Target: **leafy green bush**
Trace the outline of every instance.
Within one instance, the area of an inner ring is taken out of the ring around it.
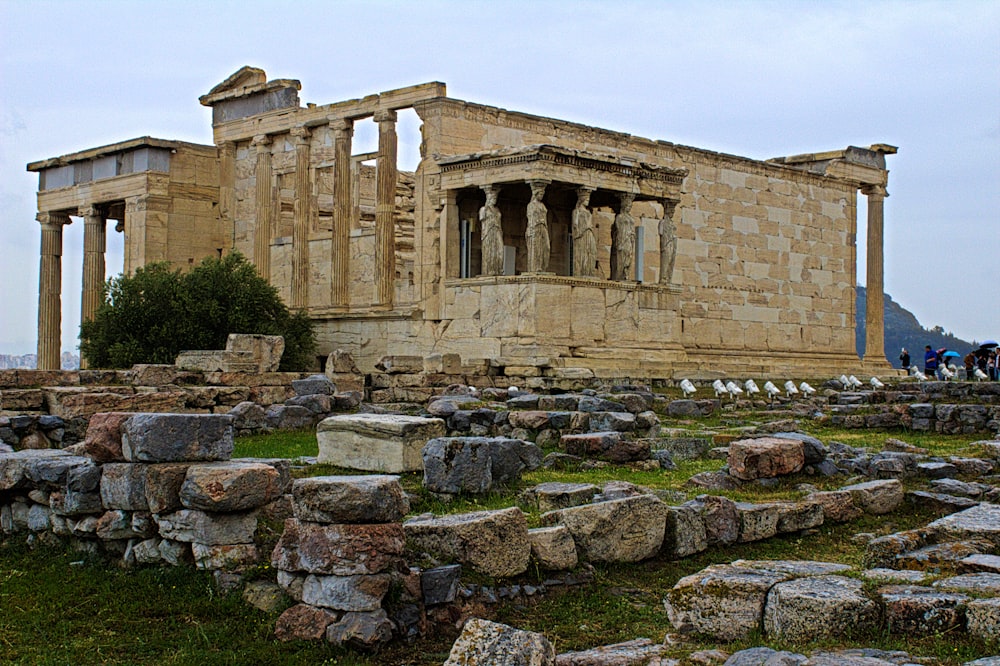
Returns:
[[[281,370],[290,371],[308,370],[313,365],[316,344],[311,322],[305,312],[291,313],[281,300],[276,289],[257,274],[255,268],[238,252],[220,259],[208,258],[188,273],[171,269],[168,263],[154,263],[138,269],[133,276],[119,275],[105,284],[105,298],[93,320],[81,323],[80,351],[92,368],[127,368],[138,363],[173,363],[180,351],[198,349],[224,349],[229,333],[252,333],[285,336],[285,349],[281,362]]]

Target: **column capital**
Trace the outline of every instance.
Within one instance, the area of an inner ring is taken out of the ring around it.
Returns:
[[[265,146],[270,144],[272,140],[269,135],[263,134],[255,135],[250,143],[255,147],[260,146]]]
[[[43,227],[48,226],[60,226],[70,224],[71,222],[69,214],[61,212],[38,212],[36,215],[36,219]]]
[[[378,123],[391,122],[395,123],[397,119],[397,114],[395,110],[389,109],[379,109],[374,113],[373,120]]]
[[[236,151],[236,144],[234,141],[230,141],[226,140],[228,141],[223,141],[217,144],[217,148],[221,153],[230,155],[234,155]]]
[[[576,186],[575,191],[578,193],[591,193],[595,192],[598,188],[591,186],[581,186]]]
[[[861,190],[862,194],[869,197],[875,196],[884,198],[889,196],[886,188],[884,185],[869,184],[865,185],[862,185]]]
[[[91,205],[78,208],[78,215],[85,218],[99,218],[103,219],[105,216],[102,210],[96,206]]]
[[[329,121],[328,125],[331,130],[338,134],[345,133],[353,136],[354,124],[353,120],[346,118],[338,118]]]
[[[630,209],[636,198],[636,194],[632,192],[619,192],[619,198],[623,211],[626,211]]]
[[[307,144],[311,135],[311,130],[304,126],[298,126],[291,128],[290,133],[294,140],[295,145],[300,145]]]

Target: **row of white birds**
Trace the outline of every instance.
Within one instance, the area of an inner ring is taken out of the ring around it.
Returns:
[[[939,366],[939,371],[941,375],[946,381],[956,378],[958,374],[958,368],[953,364]],[[929,380],[927,375],[921,371],[915,365],[910,367],[911,375],[921,382]],[[975,368],[973,374],[977,381],[983,381],[988,380],[988,375],[979,368]]]
[[[727,395],[734,399],[745,392],[750,397],[762,391],[753,379],[749,379],[744,382],[742,387],[733,380],[725,382],[717,378],[712,385],[716,398]],[[784,383],[784,393],[790,398],[800,393],[807,397],[817,393],[816,389],[804,381],[796,385],[794,381],[789,380]],[[841,375],[839,381],[846,388],[858,389],[865,385],[854,375]],[[781,394],[782,390],[770,381],[766,381],[762,388],[770,400]],[[698,390],[689,379],[683,379],[680,383],[680,387],[685,397],[691,396]],[[877,389],[884,388],[884,384],[877,378],[873,376],[870,381],[871,386]]]

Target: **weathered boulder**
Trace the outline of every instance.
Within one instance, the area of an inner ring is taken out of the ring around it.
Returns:
[[[522,440],[499,437],[443,437],[429,440],[422,450],[424,476],[423,485],[433,492],[454,494],[461,493],[484,493],[519,480],[523,470],[534,470],[541,465],[542,451],[534,444]]]
[[[596,431],[609,431],[630,432],[636,427],[636,416],[629,412],[593,412],[590,416],[590,429]]]
[[[560,666],[675,666],[678,662],[667,657],[667,646],[661,643],[655,643],[647,638],[639,638],[626,642],[594,648],[588,650],[562,653],[556,656],[555,665]]]
[[[361,476],[334,476],[312,477],[294,480],[292,487],[293,504],[296,517],[300,520],[319,523],[387,523],[400,521],[409,510],[409,502],[397,476],[389,475],[365,475]]]
[[[736,504],[740,521],[740,534],[739,541],[743,543],[766,539],[776,535],[778,530],[777,526],[783,510],[781,505],[777,503],[771,503],[755,504],[742,502]]]
[[[804,465],[815,465],[825,460],[828,454],[828,449],[819,439],[799,432],[776,432],[769,435],[770,437],[801,441],[803,445]]]
[[[736,640],[747,636],[760,628],[767,594],[774,585],[792,578],[788,573],[737,566],[733,564],[711,565],[699,572],[680,579],[668,593],[664,601],[668,616],[675,629],[684,632],[693,632],[707,634],[724,641]]]
[[[961,631],[964,624],[965,615],[964,608],[969,599],[965,594],[941,592],[932,588],[913,585],[892,585],[879,588],[878,594],[885,609],[885,619],[890,632],[917,636],[938,634],[951,631]]]
[[[26,475],[29,465],[36,461],[47,460],[54,458],[71,456],[68,452],[57,449],[27,449],[6,453],[0,453],[0,491],[13,489],[22,486],[26,480]]]
[[[102,474],[100,482],[100,492],[103,504],[108,509],[119,509],[129,511],[145,511],[149,509],[146,497],[146,469],[147,465],[134,463],[107,463],[102,466]]]
[[[192,553],[196,568],[207,570],[242,571],[257,564],[259,560],[257,548],[254,544],[228,544],[212,545],[196,543],[192,543]]]
[[[189,463],[152,463],[144,466],[146,470],[145,479],[145,495],[148,508],[152,513],[167,513],[181,508],[180,491],[187,474]]]
[[[735,502],[723,496],[711,495],[699,495],[696,499],[686,504],[700,508],[705,529],[707,545],[711,547],[719,545],[726,546],[736,543],[739,539],[740,529],[740,522],[739,511]]]
[[[790,474],[802,470],[805,462],[804,447],[801,441],[781,438],[765,437],[763,438],[738,440],[730,443],[728,457],[729,473],[740,480],[753,480],[761,478],[770,478]]]
[[[965,574],[939,580],[933,583],[933,587],[950,590],[964,590],[980,594],[995,596],[1000,596],[1000,574],[980,572],[981,573]]]
[[[445,425],[442,419],[399,415],[373,414],[334,415],[320,422],[316,429],[319,446],[318,462],[367,471],[394,473],[423,470],[421,450],[428,440],[445,435]]]
[[[453,602],[457,597],[461,582],[461,565],[455,564],[436,567],[422,571],[419,576],[421,597],[424,604],[428,606]]]
[[[976,538],[988,540],[1000,548],[1000,504],[981,503],[977,506],[944,517],[934,521],[928,525],[928,529],[934,530],[942,535],[941,539],[960,540]]]
[[[400,563],[405,541],[402,526],[395,523],[373,524],[335,524],[325,525],[289,519],[284,522],[284,529],[272,553],[271,562],[276,569],[293,572],[300,571],[311,573],[343,576],[381,573],[391,570]]]
[[[127,419],[133,416],[133,413],[121,412],[102,412],[91,416],[83,443],[87,455],[99,463],[125,460],[122,450],[122,426]]]
[[[766,647],[754,647],[733,653],[724,663],[723,666],[799,666],[807,661],[807,656],[786,651],[779,651]]]
[[[807,641],[822,637],[842,635],[870,630],[880,621],[878,603],[864,595],[863,582],[841,576],[825,575],[798,579],[778,583],[769,591],[764,612],[764,629],[767,635],[791,641]]]
[[[517,506],[501,510],[476,512],[435,517],[431,515],[415,517],[403,523],[403,528],[409,546],[446,559],[453,559],[483,574],[496,577],[509,577],[523,572],[527,569],[530,553],[525,516]]]
[[[560,524],[566,526],[572,535],[581,560],[593,562],[636,562],[656,555],[663,544],[668,508],[666,504],[652,495],[630,497],[553,511],[542,515],[542,523],[548,525]]]
[[[275,637],[280,641],[303,640],[321,640],[325,638],[327,627],[335,622],[338,618],[338,614],[330,610],[300,603],[285,610],[276,621],[275,630]]]
[[[473,618],[467,621],[460,636],[454,643],[444,666],[553,666],[555,662],[555,651],[551,644],[542,634],[520,630],[504,625],[477,618]]]
[[[650,444],[648,440],[626,439],[621,432],[612,431],[562,435],[560,443],[562,447],[568,454],[617,463],[623,463],[635,461],[646,460],[650,459]]]
[[[537,528],[527,531],[533,557],[543,569],[554,570],[565,570],[574,568],[578,563],[578,557],[572,535],[567,528],[561,525]]]
[[[336,391],[336,387],[329,377],[324,374],[316,374],[303,379],[293,380],[291,384],[293,390],[297,396],[318,395],[333,395]]]
[[[673,559],[678,559],[701,552],[708,547],[708,541],[704,517],[700,505],[690,502],[680,506],[668,506],[662,550],[667,557]]]
[[[970,635],[985,641],[997,641],[1000,637],[1000,598],[975,599],[969,602],[966,608],[967,628]]]
[[[370,649],[389,641],[392,636],[393,624],[384,609],[379,609],[366,612],[347,612],[336,622],[329,625],[325,635],[327,642],[336,645],[348,645],[363,649]]]
[[[311,605],[345,611],[374,611],[380,609],[382,600],[389,588],[391,576],[387,574],[338,576],[334,575],[319,575],[311,574],[304,579],[302,591],[302,601]]]
[[[852,493],[848,490],[838,490],[834,491],[825,491],[810,493],[804,500],[818,502],[823,508],[824,521],[841,522],[849,522],[862,516],[864,511],[854,503]]]
[[[198,510],[182,509],[169,514],[154,515],[161,536],[167,539],[183,542],[194,542],[210,545],[218,545],[244,543],[252,543],[257,521],[255,512],[223,514],[209,513]]]
[[[594,484],[583,483],[545,482],[528,489],[522,494],[525,500],[536,505],[541,513],[589,503],[599,490]]]
[[[122,449],[125,459],[134,462],[175,462],[192,461],[205,462],[229,460],[234,447],[232,417],[222,414],[139,413],[126,420],[122,426]]]
[[[816,527],[824,523],[824,512],[822,503],[814,501],[804,500],[797,502],[779,502],[779,516],[777,524],[777,533],[782,534],[804,530]]]
[[[901,505],[904,499],[904,490],[901,482],[896,479],[870,481],[844,487],[839,490],[850,492],[855,505],[867,513],[879,515],[892,512]]]
[[[281,494],[278,471],[263,463],[227,461],[218,463],[194,464],[188,467],[179,495],[180,503],[187,508],[223,513],[244,511],[257,508],[277,498]]]

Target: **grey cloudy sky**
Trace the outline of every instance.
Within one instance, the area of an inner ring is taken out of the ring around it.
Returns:
[[[889,198],[886,202],[885,290],[928,326],[939,325],[969,340],[1000,336],[996,295],[1000,272],[1000,3],[992,0],[935,2],[707,2],[575,1],[493,2],[178,2],[0,1],[0,353],[33,353],[36,339],[39,233],[33,201],[38,179],[24,170],[28,162],[144,135],[211,144],[210,113],[196,99],[245,63],[266,69],[269,78],[300,78],[302,101],[322,104],[425,81],[444,81],[454,97],[759,159],[879,143],[899,145],[900,154],[889,157]],[[65,230],[63,270],[63,350],[77,348],[83,225],[78,221]],[[121,272],[121,234],[109,233],[108,274]],[[859,282],[864,283],[863,209],[859,211]],[[415,155],[412,143],[403,147],[403,163]]]

